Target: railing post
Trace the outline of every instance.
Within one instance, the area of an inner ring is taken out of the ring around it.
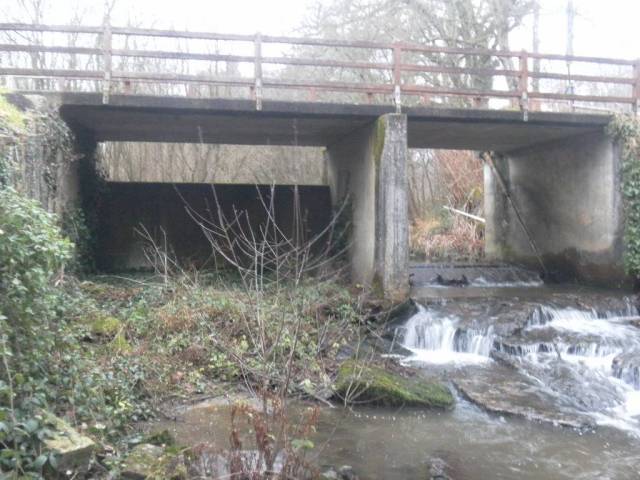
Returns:
[[[633,90],[633,102],[632,106],[634,114],[638,115],[640,112],[640,59],[637,59],[634,66],[634,70],[635,84]]]
[[[401,113],[402,104],[401,101],[401,88],[402,80],[401,73],[402,51],[402,47],[398,44],[393,44],[393,71],[394,93],[394,101],[396,109],[396,113]]]
[[[112,73],[112,34],[110,22],[110,17],[108,7],[106,7],[103,26],[103,63],[104,71],[102,104],[109,104],[110,96]]]
[[[256,105],[256,110],[262,110],[262,64],[261,60],[262,54],[262,43],[261,34],[257,33],[254,38],[254,75],[255,81],[254,90],[254,94]]]
[[[520,74],[518,80],[518,89],[520,109],[523,113],[523,120],[528,121],[529,104],[528,87],[529,72],[528,71],[528,53],[524,50],[522,50],[519,59],[519,66]]]

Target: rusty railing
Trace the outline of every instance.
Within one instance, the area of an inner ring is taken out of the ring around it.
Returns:
[[[23,82],[22,90],[90,91],[102,92],[103,102],[108,104],[111,94],[143,93],[160,94],[149,85],[166,85],[161,94],[185,94],[216,96],[250,94],[260,110],[264,99],[289,99],[318,100],[320,93],[343,94],[348,102],[392,103],[399,112],[403,105],[440,104],[482,107],[518,108],[526,115],[530,109],[558,109],[559,104],[581,105],[590,108],[602,103],[606,109],[631,109],[637,113],[640,96],[640,60],[455,48],[410,44],[299,38],[259,35],[245,35],[114,27],[107,22],[102,26],[64,26],[16,24],[0,24],[0,75],[6,84]],[[173,50],[150,48],[145,44],[169,42]],[[275,48],[281,54],[265,56],[265,48]],[[531,68],[530,63],[547,65],[545,69]],[[229,53],[220,53],[223,44],[230,48]],[[205,93],[193,86],[210,88]],[[539,86],[544,82],[548,83],[546,90]],[[603,76],[602,70],[614,71]],[[200,52],[191,51],[200,45]]]

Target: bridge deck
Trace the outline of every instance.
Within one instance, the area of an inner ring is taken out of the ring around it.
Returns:
[[[85,93],[63,93],[59,95],[62,115],[73,128],[93,133],[97,141],[148,141],[243,144],[327,146],[353,131],[370,123],[383,114],[394,112],[393,106],[265,101],[262,110],[257,111],[252,100],[210,99],[124,95],[112,96],[108,105],[103,105],[101,94]],[[424,107],[403,109],[408,117],[408,140],[410,148],[444,148],[506,151],[600,130],[609,122],[610,117],[605,115],[529,112],[526,122],[520,111],[462,109]]]

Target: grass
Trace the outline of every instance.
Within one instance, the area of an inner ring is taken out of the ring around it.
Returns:
[[[27,116],[16,107],[9,102],[6,97],[6,91],[0,90],[0,127],[4,127],[14,132],[19,133],[23,132],[26,126]]]

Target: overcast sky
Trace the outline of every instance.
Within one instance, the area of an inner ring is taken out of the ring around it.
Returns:
[[[294,34],[313,0],[117,0],[113,24],[125,24],[129,18],[144,19],[144,23],[158,27],[224,32],[247,33],[261,32],[265,34]],[[574,54],[630,58],[640,58],[640,0],[573,0],[578,12],[575,25]],[[566,48],[566,0],[541,0],[541,51],[549,53],[564,53]],[[83,11],[85,22],[96,24],[100,22],[104,0],[48,0],[52,7],[45,21],[52,23],[66,23],[71,12],[77,5]],[[530,30],[514,33],[511,46],[515,49],[532,47]],[[0,21],[10,21],[16,18],[2,19],[3,13],[9,18],[17,0],[0,0]]]

